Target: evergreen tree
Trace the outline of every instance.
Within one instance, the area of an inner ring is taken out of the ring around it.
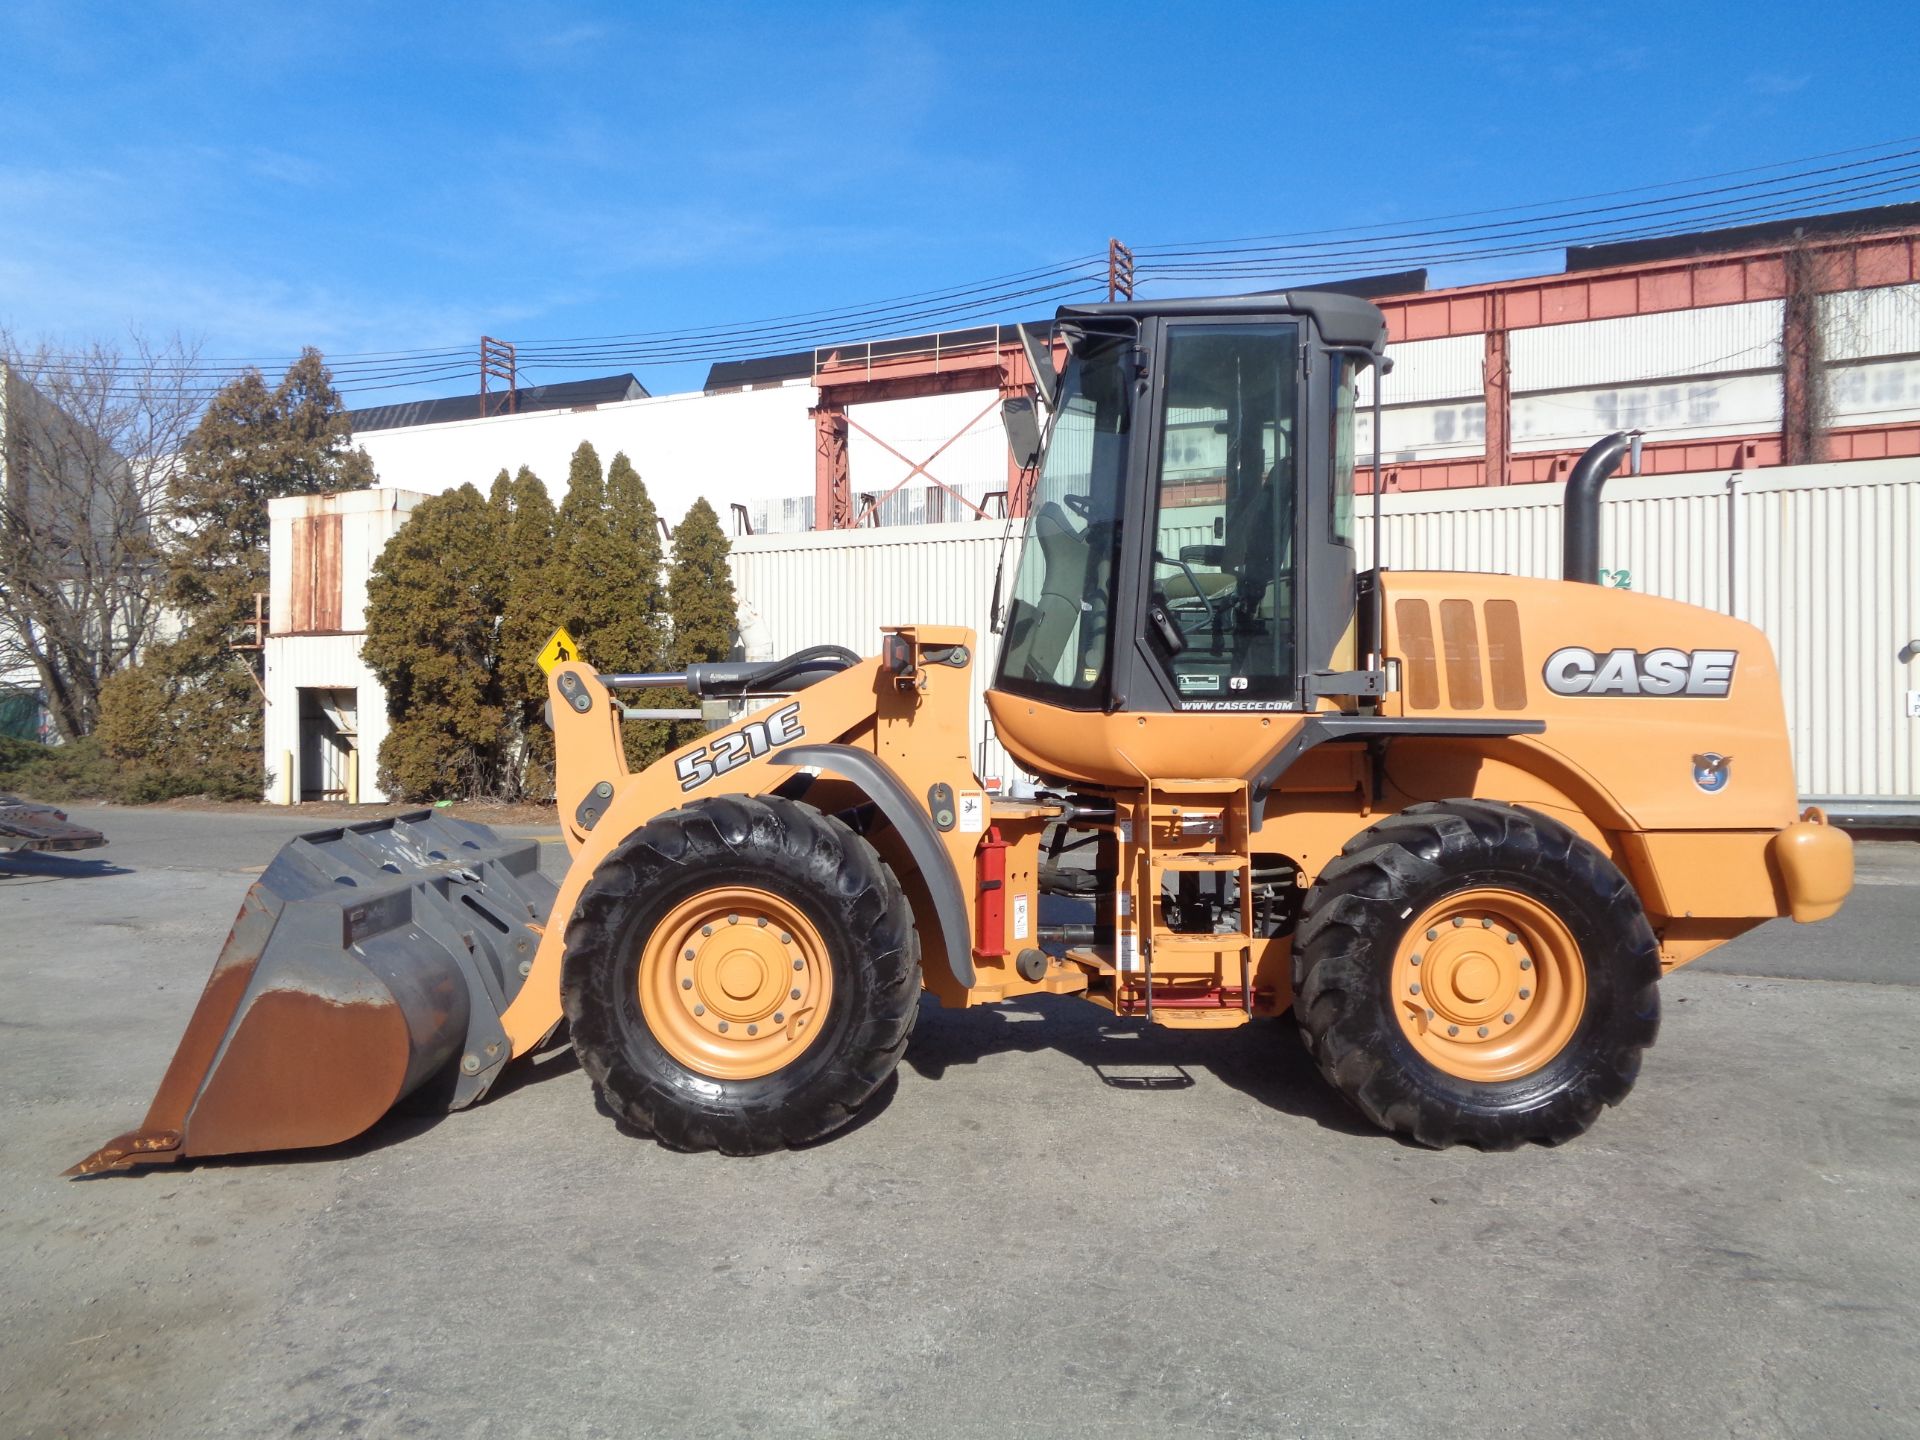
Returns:
[[[565,570],[564,560],[556,560],[556,512],[543,482],[524,465],[510,481],[504,469],[495,480],[489,504],[504,583],[498,651],[501,689],[519,752],[502,780],[504,798],[549,799],[553,792],[553,736],[542,715],[548,687],[536,657],[555,628],[566,618],[564,600],[558,589]]]
[[[510,759],[512,720],[520,705],[503,694],[499,620],[507,586],[495,514],[472,484],[422,502],[381,553],[369,580],[365,658],[386,689],[390,729],[379,755],[379,780],[388,793],[409,801],[497,794]]]
[[[147,770],[159,790],[258,798],[266,782],[261,752],[263,696],[250,658],[232,646],[249,637],[256,593],[268,589],[268,500],[288,496],[365,488],[375,479],[366,453],[354,449],[340,400],[320,352],[308,347],[272,390],[258,371],[247,371],[216,394],[183,448],[169,494],[170,535],[165,556],[165,594],[184,624],[177,638],[149,649],[136,675],[102,695],[101,741],[111,759]]]
[[[725,660],[731,656],[737,635],[737,604],[729,563],[730,544],[712,507],[705,498],[697,499],[673,534],[672,567],[667,589],[672,620],[672,658],[677,669],[692,663]]]
[[[670,667],[677,670],[692,664],[731,659],[737,636],[737,605],[728,559],[730,544],[712,507],[705,498],[697,499],[672,535],[672,561],[667,590],[671,618]],[[675,724],[670,743],[675,748],[695,740],[705,729],[698,721]]]
[[[565,625],[595,664],[608,669],[607,661],[596,652],[595,637],[605,613],[602,580],[610,562],[611,535],[606,516],[604,477],[598,456],[591,444],[583,442],[571,456],[566,493],[557,511],[553,552],[559,567],[553,589],[563,611],[556,621]]]
[[[591,654],[605,653],[604,669],[658,671],[666,666],[668,630],[665,590],[662,581],[663,557],[658,514],[643,481],[623,451],[616,454],[607,472],[606,502],[609,543],[601,633]],[[624,727],[625,747],[629,766],[636,770],[654,762],[670,748],[671,728],[667,723],[638,722]],[[643,702],[650,708],[676,708],[689,702],[656,691]]]
[[[660,576],[662,556],[657,514],[643,482],[624,453],[617,454],[604,478],[594,447],[584,442],[571,457],[568,493],[559,508],[554,550],[565,556],[563,576],[553,588],[561,597],[568,627],[588,659],[602,670],[644,671],[658,669],[664,660],[666,633],[664,593]],[[666,752],[669,730],[664,724],[641,722],[627,725],[623,731],[629,765],[638,769]],[[671,708],[672,702],[658,692],[642,698],[646,708]]]

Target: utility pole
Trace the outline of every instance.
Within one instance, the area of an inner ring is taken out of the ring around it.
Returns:
[[[1134,259],[1132,251],[1117,239],[1110,238],[1108,256],[1107,297],[1108,303],[1118,299],[1130,301],[1134,298]]]
[[[514,413],[516,409],[517,374],[515,346],[509,342],[482,335],[479,356],[480,392],[480,414],[482,418],[498,413]],[[504,381],[504,388],[497,400],[493,397],[489,384],[490,378]]]

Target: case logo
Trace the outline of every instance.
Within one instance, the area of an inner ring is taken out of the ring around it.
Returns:
[[[1661,696],[1726,697],[1729,693],[1737,659],[1737,651],[1660,648],[1645,653],[1623,647],[1602,653],[1572,645],[1554,651],[1546,661],[1542,675],[1550,692],[1570,696]]]

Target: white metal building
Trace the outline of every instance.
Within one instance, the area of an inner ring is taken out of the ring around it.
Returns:
[[[424,496],[391,488],[270,500],[270,633],[265,642],[265,765],[268,775],[266,799],[277,804],[319,799],[365,804],[387,799],[377,785],[377,754],[389,728],[385,691],[360,658],[365,634],[366,584],[377,556]]]

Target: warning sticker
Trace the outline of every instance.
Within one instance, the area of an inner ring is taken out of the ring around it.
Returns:
[[[538,654],[538,662],[543,672],[550,675],[558,664],[581,659],[579,647],[564,626],[556,629]]]
[[[958,795],[958,808],[957,829],[963,833],[980,833],[985,829],[986,809],[986,795],[980,791],[960,791]]]
[[[1029,897],[1023,894],[1013,896],[1013,939],[1018,940],[1026,940],[1029,936]]]

